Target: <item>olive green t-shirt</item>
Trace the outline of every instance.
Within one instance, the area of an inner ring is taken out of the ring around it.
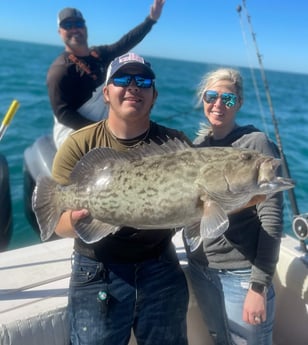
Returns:
[[[70,175],[77,162],[88,152],[93,148],[102,147],[110,147],[118,151],[124,151],[128,149],[139,145],[150,140],[161,143],[170,139],[177,138],[190,144],[192,144],[183,132],[168,128],[151,121],[149,130],[145,133],[136,138],[128,140],[121,140],[114,137],[107,127],[106,120],[104,120],[81,129],[71,134],[59,149],[54,159],[52,171],[53,178],[60,184],[65,185],[70,184]],[[99,261],[113,263],[127,263],[138,262],[158,257],[165,248],[169,245],[174,231],[173,229],[147,230],[139,230],[129,227],[123,227],[117,233],[109,235],[96,243],[91,244],[87,244],[79,238],[75,239],[74,249],[79,253]]]

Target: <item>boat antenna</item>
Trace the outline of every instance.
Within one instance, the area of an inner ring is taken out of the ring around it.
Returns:
[[[259,51],[258,45],[256,39],[256,35],[253,28],[250,15],[248,13],[246,5],[246,0],[242,0],[242,7],[240,4],[236,9],[240,17],[241,16],[242,8],[245,12],[254,44],[259,65],[262,79],[264,85],[266,96],[270,111],[274,128],[277,145],[282,163],[282,167],[284,172],[284,176],[291,178],[291,176],[287,161],[283,151],[281,138],[279,133],[278,122],[276,118],[273,104],[271,96],[268,82],[266,77],[265,70],[263,65],[262,56]],[[304,252],[308,252],[306,245],[304,241],[308,236],[308,228],[307,215],[299,215],[299,211],[294,190],[295,189],[288,189],[288,194],[293,215],[293,230],[295,234],[300,240],[300,247]]]
[[[244,24],[242,20],[241,12],[241,8],[240,4],[237,8],[237,10],[239,15],[242,34],[244,43],[246,46],[247,59],[249,63],[250,71],[253,84],[256,96],[257,102],[259,106],[259,109],[264,129],[267,135],[269,131],[268,131],[265,114],[259,90],[257,83],[254,69],[252,65],[252,59],[250,50],[248,48],[248,42],[245,29],[244,28]]]

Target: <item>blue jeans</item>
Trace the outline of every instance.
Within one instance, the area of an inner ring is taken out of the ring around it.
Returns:
[[[247,293],[251,273],[251,269],[234,270],[219,270],[211,269],[195,260],[189,258],[189,265],[192,284],[201,312],[216,345],[242,344],[245,345],[272,345],[272,331],[274,319],[274,307],[275,295],[273,286],[270,287],[267,294],[267,320],[258,325],[250,325],[242,320],[242,314],[244,301]]]
[[[71,344],[76,345],[127,345],[133,329],[138,345],[187,345],[186,315],[188,306],[188,289],[186,279],[178,261],[173,244],[158,258],[134,264],[110,264],[106,265],[75,253],[73,259],[73,263],[69,294],[69,313],[71,329]]]

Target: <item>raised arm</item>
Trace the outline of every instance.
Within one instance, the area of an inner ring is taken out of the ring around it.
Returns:
[[[151,5],[150,14],[150,18],[155,21],[156,21],[160,18],[165,1],[166,0],[154,0],[153,4]]]

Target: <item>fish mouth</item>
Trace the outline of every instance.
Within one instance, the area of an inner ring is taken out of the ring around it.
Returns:
[[[260,185],[265,183],[269,183],[276,180],[277,176],[276,175],[277,168],[281,165],[281,160],[276,158],[271,157],[267,157],[265,158],[259,159],[256,164],[257,164],[257,169],[258,173],[257,180],[257,184]]]
[[[274,180],[270,181],[261,181],[258,185],[259,190],[261,194],[273,194],[284,191],[295,187],[295,183],[292,179],[283,177],[278,177]]]
[[[268,193],[281,191],[289,189],[294,187],[295,183],[292,179],[278,176],[276,174],[277,169],[281,164],[281,159],[271,157],[267,157],[269,158],[263,159],[258,162],[259,166],[259,172],[257,182],[258,187],[261,192]]]
[[[289,178],[277,177],[273,180],[269,181],[260,181],[258,184],[258,188],[260,189],[261,193],[263,192],[267,193],[272,191],[276,193],[277,192],[282,191],[293,188],[295,185],[295,181]]]

